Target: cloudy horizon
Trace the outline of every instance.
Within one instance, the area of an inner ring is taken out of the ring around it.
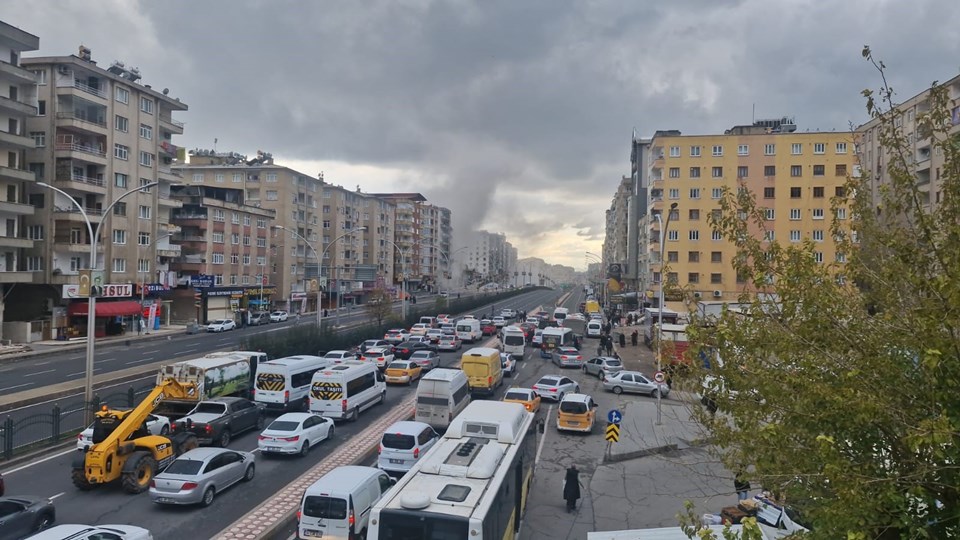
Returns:
[[[436,0],[375,1],[353,3],[237,0],[134,2],[123,0],[34,2],[11,0],[5,3],[3,21],[40,37],[40,50],[24,56],[66,56],[87,45],[102,68],[117,60],[139,67],[145,84],[167,89],[191,108],[176,118],[186,123],[185,134],[174,141],[181,146],[242,153],[271,152],[277,163],[314,176],[322,170],[328,182],[369,192],[414,191],[453,211],[456,240],[477,229],[504,233],[522,258],[533,257],[583,270],[586,251],[601,252],[606,212],[622,176],[628,174],[631,133],[647,136],[660,129],[679,129],[685,134],[717,133],[755,118],[795,117],[800,131],[842,131],[867,120],[862,89],[879,87],[879,75],[859,54],[867,44],[888,67],[888,77],[900,101],[959,73],[960,43],[947,21],[960,20],[960,1],[853,0],[849,1],[689,0],[658,4],[609,0],[444,1]]]

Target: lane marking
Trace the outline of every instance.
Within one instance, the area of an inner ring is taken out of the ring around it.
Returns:
[[[83,396],[83,392],[79,392],[77,393],[59,397],[58,398],[44,401],[11,409],[5,409],[1,411],[4,414],[31,408],[41,405],[59,402],[63,401],[69,398]],[[95,387],[99,389],[103,389],[126,385],[130,385],[135,382],[155,379],[156,375],[148,375],[144,377],[123,382]]]
[[[142,352],[145,354],[148,354],[157,353],[161,351],[161,349],[154,349],[150,350],[146,350]]]
[[[5,391],[32,385],[36,383],[30,382],[28,383],[22,384],[14,386],[8,387],[0,388],[0,391]]]
[[[65,492],[61,492],[57,494],[50,497],[48,498],[51,500],[53,500],[65,494]]]
[[[540,441],[537,452],[535,456],[535,468],[538,463],[539,464],[542,451],[547,434],[549,431],[548,427],[549,425],[549,421],[553,408],[552,404],[548,409],[547,414],[544,420],[544,432],[543,436]]]
[[[41,366],[46,365],[51,363],[51,361],[48,361],[44,362],[39,362],[32,364],[35,366]]]
[[[56,371],[55,369],[50,369],[52,370],[48,370],[27,374],[21,376],[23,377],[30,377],[43,374],[52,373]]]
[[[77,452],[76,448],[72,448],[59,453],[57,453],[49,456],[29,463],[17,468],[12,469],[7,471],[2,471],[7,475],[15,473],[45,462],[68,454]]]

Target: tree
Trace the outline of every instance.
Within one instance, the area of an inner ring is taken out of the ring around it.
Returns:
[[[694,414],[711,435],[715,451],[729,470],[747,470],[753,482],[776,492],[812,524],[814,538],[943,538],[960,536],[960,284],[960,142],[952,121],[948,89],[933,83],[925,112],[917,114],[916,133],[931,140],[931,152],[942,153],[939,204],[931,208],[929,178],[917,176],[913,141],[903,130],[883,66],[866,47],[863,56],[876,67],[883,82],[879,92],[864,91],[869,116],[879,122],[881,143],[888,159],[884,172],[888,184],[876,189],[872,170],[848,179],[844,194],[832,200],[833,209],[848,208],[851,220],[833,219],[831,230],[847,263],[817,264],[812,243],[787,245],[763,241],[764,216],[751,193],[727,191],[712,226],[739,249],[733,266],[757,294],[742,295],[748,310],[727,311],[714,321],[694,320],[689,333],[710,366],[694,374],[706,397],[716,405],[716,415],[703,408]]]
[[[385,321],[394,317],[393,307],[392,303],[393,299],[389,292],[382,288],[372,291],[369,300],[365,303],[365,307],[370,317],[375,320],[377,326],[382,326]]]

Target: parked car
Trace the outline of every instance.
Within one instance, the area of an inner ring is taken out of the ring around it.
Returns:
[[[505,402],[514,402],[522,404],[530,412],[537,413],[541,405],[541,399],[539,394],[534,389],[526,388],[514,387],[508,389],[505,394],[503,400]]]
[[[405,329],[391,329],[387,331],[383,339],[393,344],[398,344],[405,341],[410,337],[410,333]]]
[[[419,459],[423,455],[439,441],[439,436],[431,426],[423,422],[409,421],[400,421],[393,424],[385,430],[380,443],[378,461],[378,468],[388,473],[403,473],[409,470]]]
[[[441,337],[437,345],[438,351],[459,351],[462,346],[462,341],[454,334],[450,335],[445,335]]]
[[[375,348],[388,349],[392,351],[392,344],[384,339],[371,339],[369,340],[365,340],[359,347],[360,352],[363,353],[367,352],[367,350],[371,348]]]
[[[614,373],[623,372],[623,365],[620,359],[611,357],[595,357],[583,363],[582,370],[585,374],[590,374],[595,375],[602,380]]]
[[[384,373],[386,383],[391,384],[404,384],[409,385],[415,380],[419,379],[422,373],[422,369],[417,363],[410,360],[395,360],[388,365]]]
[[[278,310],[271,313],[269,317],[271,322],[283,322],[288,320],[289,316],[288,312],[284,310]]]
[[[418,364],[422,370],[427,371],[440,367],[440,358],[437,352],[430,350],[422,350],[420,351],[416,351],[411,355],[410,360]]]
[[[511,355],[507,353],[500,353],[501,365],[502,371],[504,377],[511,377],[514,375],[516,366],[516,361],[512,359]]]
[[[258,312],[250,314],[249,320],[249,326],[257,326],[265,324],[269,324],[271,321],[269,313],[265,312]]]
[[[221,397],[210,400],[200,401],[188,414],[171,426],[171,430],[178,432],[187,431],[196,435],[199,444],[215,444],[221,447],[226,447],[234,435],[253,429],[262,430],[265,422],[264,417],[263,406],[244,398],[234,397]]]
[[[632,371],[622,371],[609,375],[603,382],[603,386],[605,390],[609,390],[616,394],[620,394],[624,392],[646,394],[656,398],[658,391],[662,397],[666,397],[669,393],[670,389],[666,383],[658,383],[648,378],[640,372]]]
[[[161,435],[166,436],[170,431],[170,419],[164,416],[150,414],[147,418],[146,426],[149,433],[155,435]],[[93,432],[94,434],[93,423],[77,435],[77,450],[83,450],[87,447],[93,445]],[[0,496],[2,496],[2,491],[0,491]]]
[[[185,453],[176,459],[151,481],[149,491],[152,502],[160,504],[200,504],[208,507],[213,501],[216,495],[239,481],[251,481],[255,474],[255,459],[253,454],[249,452],[219,448],[196,448]]]
[[[367,350],[360,358],[361,361],[374,362],[381,371],[385,369],[387,365],[395,359],[394,355],[392,351],[392,347],[386,348],[375,347]]]
[[[55,509],[51,499],[33,496],[13,496],[9,497],[0,497],[0,540],[16,540],[50,527],[54,523],[56,515]]]
[[[332,350],[324,354],[323,358],[331,360],[334,363],[341,363],[345,361],[351,360],[355,360],[357,357],[355,353],[351,351],[345,350]]]
[[[73,540],[153,540],[152,534],[145,528],[129,525],[108,524],[104,525],[95,525],[66,524],[53,527],[29,537],[29,540],[62,540],[66,539]]]
[[[533,389],[537,391],[541,397],[559,401],[568,393],[579,393],[580,389],[579,385],[574,381],[567,377],[559,375],[547,375],[542,377],[533,385]]]
[[[414,352],[423,350],[427,351],[435,349],[429,342],[409,340],[399,344],[395,347],[395,351],[394,353],[396,358],[405,360],[410,358]]]
[[[236,329],[236,322],[232,319],[218,319],[210,322],[207,326],[207,332],[217,332],[217,333]]]
[[[552,351],[551,362],[562,368],[567,367],[580,368],[583,364],[583,358],[579,351],[573,347],[560,347]]]
[[[285,413],[272,422],[258,437],[258,448],[262,454],[298,454],[305,457],[312,446],[332,437],[335,429],[333,420],[313,413]]]

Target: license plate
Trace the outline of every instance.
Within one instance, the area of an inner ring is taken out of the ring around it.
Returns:
[[[400,459],[396,459],[390,458],[389,461],[392,464],[403,464],[404,462],[404,460]]]
[[[572,426],[576,426],[580,425],[580,422],[576,421],[567,421],[567,424]]]
[[[323,535],[323,531],[308,530],[304,530],[303,532],[303,536],[306,537],[321,538]]]
[[[281,450],[279,447],[265,447],[265,450],[269,452],[277,452]]]
[[[160,503],[174,503],[175,501],[174,499],[168,498],[157,498],[156,501]]]

